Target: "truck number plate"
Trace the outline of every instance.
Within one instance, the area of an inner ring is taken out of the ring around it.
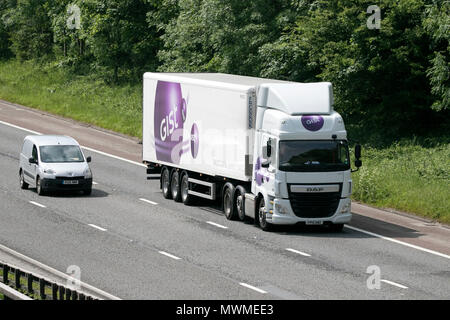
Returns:
[[[63,183],[65,185],[74,185],[79,183],[78,180],[64,180]]]
[[[322,225],[323,223],[323,221],[319,220],[308,220],[304,223],[307,225]]]

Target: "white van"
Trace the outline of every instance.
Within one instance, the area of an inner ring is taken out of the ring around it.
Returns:
[[[87,195],[91,194],[92,188],[92,173],[88,164],[91,160],[91,157],[85,157],[77,141],[71,137],[55,135],[32,135],[25,137],[20,157],[20,166],[19,170],[20,182],[20,187],[26,190],[29,186],[36,187],[37,193],[41,195],[48,191],[65,190],[83,191]]]

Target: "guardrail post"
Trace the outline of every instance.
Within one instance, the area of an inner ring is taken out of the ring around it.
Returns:
[[[79,296],[79,300],[86,300],[86,296],[84,294],[80,293]]]
[[[71,294],[71,290],[66,288],[65,300],[70,300]]]
[[[3,266],[3,283],[7,285],[9,282],[9,268],[6,264],[4,265]]]
[[[59,288],[59,300],[64,300],[65,290],[65,288],[61,286]]]
[[[15,275],[15,285],[16,289],[20,289],[21,287],[21,281],[20,283],[21,274],[20,270],[16,268],[14,273]]]
[[[76,291],[72,291],[71,300],[78,300],[78,293]]]
[[[32,294],[34,293],[33,286],[33,275],[30,273],[28,273],[27,276],[27,289],[28,293]]]
[[[58,285],[56,283],[52,283],[52,300],[57,300],[58,289]]]
[[[39,287],[40,297],[42,300],[46,300],[45,287],[45,280],[43,279],[39,279]]]

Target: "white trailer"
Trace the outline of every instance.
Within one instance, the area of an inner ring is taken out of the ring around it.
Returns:
[[[222,202],[225,215],[228,219],[244,219],[250,216],[264,230],[269,230],[273,224],[329,224],[335,229],[342,229],[343,224],[350,221],[351,168],[345,128],[341,116],[332,109],[333,97],[331,83],[298,83],[233,75],[205,73],[145,73],[143,88],[143,162],[148,165],[147,174],[159,173],[163,196],[189,205],[194,196]],[[355,166],[360,167],[360,147],[357,145]]]

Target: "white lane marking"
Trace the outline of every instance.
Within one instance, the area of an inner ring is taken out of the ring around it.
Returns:
[[[108,299],[115,300],[121,300],[121,299],[102,290],[85,283],[72,277],[67,275],[67,274],[50,267],[44,264],[24,255],[5,246],[0,244],[0,250],[8,253],[16,257],[37,267],[55,275],[71,282],[76,281],[80,284],[83,289],[87,289]]]
[[[46,208],[46,206],[41,204],[34,201],[30,201],[28,202],[34,205],[42,208]]]
[[[311,255],[297,250],[290,248],[286,248],[286,250],[294,253],[299,254],[303,256],[310,257]]]
[[[92,181],[93,185],[98,185],[98,183],[94,181],[93,182]]]
[[[409,288],[405,286],[395,282],[383,279],[379,281],[395,286],[396,286],[403,289],[407,289]]]
[[[228,229],[228,227],[209,221],[206,221],[206,223],[207,223],[214,226],[224,229]]]
[[[181,260],[181,258],[173,255],[164,251],[157,251],[161,254],[176,260]]]
[[[262,294],[266,294],[268,292],[263,290],[248,284],[244,283],[240,282],[242,283],[239,283],[240,285],[248,288],[258,292]]]
[[[133,164],[143,167],[148,168],[145,164],[130,160],[117,156],[101,151],[91,148],[85,146],[81,146],[81,148],[106,156],[119,160],[127,162]],[[42,133],[28,129],[18,126],[2,121],[0,121],[0,123],[20,130],[26,131],[30,133],[38,135],[42,135]]]
[[[398,244],[404,245],[421,251],[440,256],[445,258],[450,259],[450,256],[442,253],[421,247],[404,242],[377,234],[364,230],[357,228],[351,226],[345,225],[345,227],[377,237],[389,241],[394,242]],[[127,162],[133,164],[143,167],[148,167],[142,163],[137,162],[120,157],[110,154],[94,149],[86,147],[80,146],[87,150],[91,151],[110,157]],[[41,135],[41,133],[21,127],[2,121],[0,123],[17,129],[26,131],[34,134]]]
[[[94,228],[104,232],[108,230],[106,229],[105,229],[96,225],[92,224],[87,224],[90,226]]]
[[[41,135],[41,133],[31,130],[21,127],[11,124],[6,122],[0,121],[0,123],[5,125],[8,126],[21,130],[26,131],[33,134],[40,135]]]
[[[418,246],[401,241],[391,238],[384,236],[371,232],[354,227],[347,225],[345,225],[345,227],[353,230],[368,234],[369,235],[383,239],[389,241],[402,245],[419,250],[425,252],[439,256],[445,258],[450,259],[450,256],[439,252],[428,249]]]
[[[147,203],[154,205],[155,205],[159,204],[150,200],[148,200],[144,198],[140,198],[139,200],[140,200]]]

